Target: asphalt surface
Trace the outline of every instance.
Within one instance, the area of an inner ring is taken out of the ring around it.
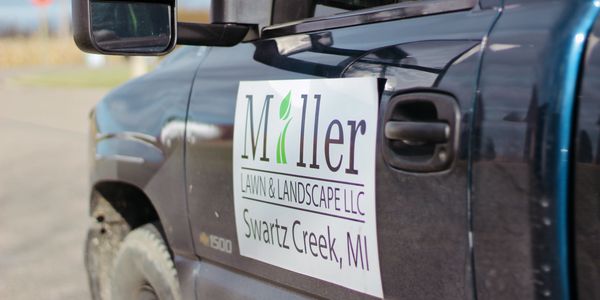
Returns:
[[[64,89],[25,87],[6,83],[7,74],[0,74],[0,299],[90,299],[83,260],[83,246],[87,228],[90,221],[87,213],[88,205],[87,148],[87,117],[91,107],[108,91],[103,89]]]

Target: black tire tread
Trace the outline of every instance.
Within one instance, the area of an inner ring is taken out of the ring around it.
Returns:
[[[162,281],[158,287],[149,282],[157,291],[162,300],[181,300],[181,294],[176,270],[171,255],[165,242],[157,226],[153,224],[146,224],[130,232],[123,241],[115,259],[111,279],[112,295],[112,300],[130,299],[130,295],[122,292],[134,289],[135,285],[140,284],[139,280],[152,280],[148,279],[136,278],[135,272],[139,272],[142,277],[147,276],[140,273],[149,272],[157,276],[153,280],[158,280]],[[131,276],[133,271],[133,281],[126,277]],[[132,265],[139,270],[131,270]]]

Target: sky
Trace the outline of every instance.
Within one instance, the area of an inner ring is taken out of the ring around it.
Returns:
[[[31,31],[38,27],[39,21],[44,12],[43,10],[34,6],[32,0],[0,0],[0,33],[11,28],[15,28],[24,31]],[[71,0],[52,0],[52,4],[47,7],[46,12],[49,18],[51,27],[55,28],[59,26],[61,19],[70,18],[70,6]],[[181,8],[196,9],[209,9],[210,4],[210,0],[178,0],[178,4]]]

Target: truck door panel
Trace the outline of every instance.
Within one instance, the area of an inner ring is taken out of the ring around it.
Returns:
[[[474,254],[476,269],[477,295],[483,299],[568,299],[576,292],[569,244],[573,238],[569,223],[572,201],[570,172],[566,162],[575,156],[575,190],[576,222],[586,220],[591,221],[586,229],[575,234],[574,239],[582,238],[578,234],[597,227],[593,210],[594,205],[584,193],[594,194],[595,189],[589,185],[595,167],[593,163],[583,163],[568,143],[572,116],[568,112],[575,107],[577,77],[580,60],[584,51],[583,43],[595,8],[593,2],[534,1],[519,3],[505,0],[505,9],[490,34],[481,67],[480,91],[474,110],[472,187]],[[587,107],[581,117],[597,114],[596,97],[589,97],[593,89],[588,85],[585,102],[580,102]],[[581,118],[579,138],[584,131],[592,139],[596,130],[589,118]],[[590,238],[578,245],[580,251],[586,252],[598,247]],[[583,285],[590,288],[588,280],[592,280],[591,269],[582,272],[589,278],[581,278]],[[584,294],[593,293],[594,289],[585,289]],[[583,206],[590,211],[581,215]],[[582,224],[575,224],[577,230],[583,229]],[[572,87],[573,94],[564,95]]]
[[[277,35],[229,48],[211,48],[199,69],[191,95],[186,132],[186,174],[189,212],[196,254],[201,258],[240,272],[318,297],[337,298],[369,298],[369,296],[330,283],[241,256],[237,242],[233,207],[232,146],[234,111],[239,81],[360,77],[376,77],[386,79],[381,95],[379,111],[379,128],[376,152],[376,210],[380,265],[384,296],[388,298],[428,298],[463,299],[472,296],[468,237],[467,170],[469,127],[481,53],[481,42],[498,14],[496,9],[474,10],[391,20],[340,28],[324,28],[304,33],[288,28],[293,35]],[[426,173],[397,169],[382,154],[386,145],[383,129],[385,116],[394,97],[415,93],[443,94],[454,99],[457,109],[457,138],[455,158],[450,166],[442,170]],[[212,248],[206,242],[205,235],[212,235],[232,241],[231,253]]]
[[[579,299],[600,299],[600,287],[598,283],[600,279],[600,200],[600,100],[600,48],[597,42],[600,37],[600,24],[598,17],[590,35],[583,66],[581,81],[575,120],[577,128],[573,137],[575,141],[575,148],[573,172],[574,177],[573,196],[573,249],[575,276],[575,281],[573,285]]]

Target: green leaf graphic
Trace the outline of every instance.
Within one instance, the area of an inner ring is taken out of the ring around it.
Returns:
[[[282,132],[279,136],[277,146],[277,154],[276,159],[277,157],[277,163],[280,163],[287,164],[286,154],[285,145],[286,135],[288,127],[292,119],[289,119],[286,124]]]
[[[292,119],[290,118],[286,124],[282,133],[282,156],[281,154],[283,163],[287,163],[285,147],[285,143],[287,130],[290,123]]]
[[[282,100],[279,110],[279,116],[281,120],[285,120],[289,118],[289,119],[286,124],[282,132],[280,133],[277,144],[276,159],[277,163],[282,164],[287,164],[285,145],[287,130],[292,118],[290,118],[291,106],[291,89],[287,94]]]
[[[282,163],[281,156],[281,144],[282,134],[280,134],[278,140],[277,145],[277,149],[276,160],[278,164],[280,164]]]
[[[291,109],[291,100],[290,102],[291,94],[291,89],[281,102],[280,109],[279,113],[280,119],[284,120],[287,119],[290,113]]]

